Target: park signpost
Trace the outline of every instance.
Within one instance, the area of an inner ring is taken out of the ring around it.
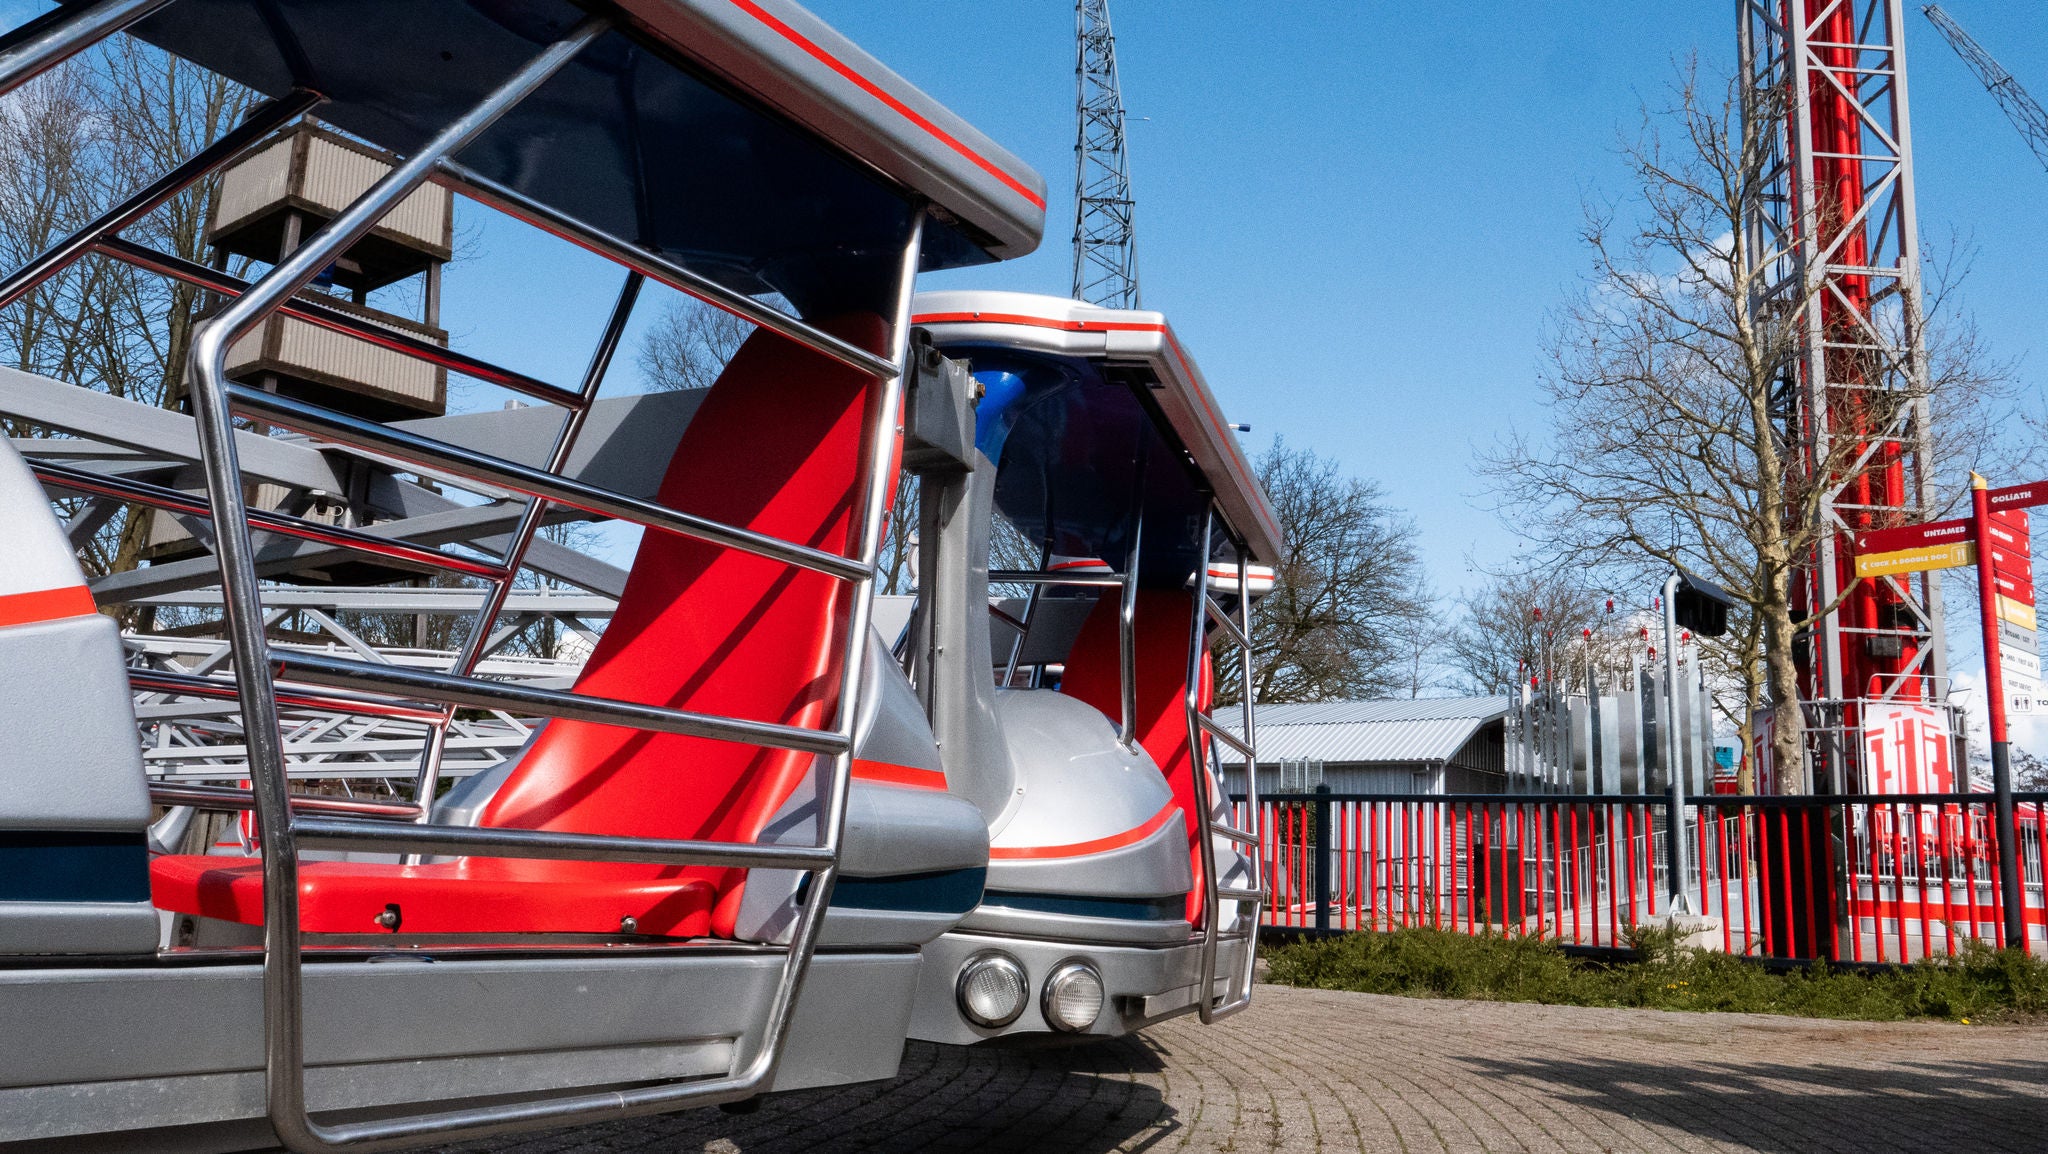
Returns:
[[[1990,737],[2004,941],[2025,949],[2024,899],[2019,869],[2007,726],[2007,711],[2032,713],[2040,697],[2040,663],[2027,508],[2048,504],[2048,481],[1990,490],[1983,476],[1972,473],[1972,511],[1969,517],[1858,533],[1855,540],[1857,578],[1873,579],[1920,571],[1977,565]]]

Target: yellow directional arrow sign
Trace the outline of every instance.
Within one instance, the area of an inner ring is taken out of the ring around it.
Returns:
[[[2037,618],[2035,608],[2001,594],[1996,595],[1998,616],[2004,620],[2027,630],[2037,630]]]
[[[1858,554],[1855,558],[1855,572],[1858,577],[1872,578],[1917,571],[1936,570],[1968,566],[1975,563],[1977,550],[1973,542],[1962,541],[1875,553]]]

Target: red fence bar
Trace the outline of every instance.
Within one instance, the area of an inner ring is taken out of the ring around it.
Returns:
[[[1314,794],[1262,798],[1270,838],[1260,849],[1272,893],[1265,917],[1273,927],[1369,931],[1421,926],[1466,934],[1543,935],[1570,946],[1622,946],[1645,919],[1668,912],[1662,796]],[[1678,833],[1696,849],[1697,873],[1678,880],[1717,926],[1720,950],[1803,960],[1910,962],[1956,952],[1969,940],[1997,947],[2005,941],[2003,885],[1998,874],[2001,838],[2013,838],[2027,945],[2048,952],[2048,794],[2021,795],[2011,830],[2000,829],[1988,795],[1947,794],[1825,797],[1705,797],[1689,801]]]

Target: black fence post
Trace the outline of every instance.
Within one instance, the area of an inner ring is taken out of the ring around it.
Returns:
[[[1330,847],[1332,834],[1329,796],[1332,791],[1328,784],[1322,783],[1315,786],[1314,815],[1314,873],[1315,929],[1326,932],[1330,927],[1329,907],[1332,887]]]

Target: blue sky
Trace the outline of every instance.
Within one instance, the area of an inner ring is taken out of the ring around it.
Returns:
[[[1547,314],[1572,292],[1588,262],[1576,239],[1584,202],[1627,192],[1613,149],[1644,101],[1657,102],[1688,52],[1725,69],[1734,55],[1733,5],[1723,0],[1624,6],[1567,0],[1539,4],[1243,3],[1239,0],[1115,0],[1146,305],[1169,314],[1255,451],[1279,434],[1377,480],[1416,521],[1432,582],[1447,595],[1473,582],[1467,560],[1493,565],[1512,553],[1517,538],[1483,506],[1471,450],[1540,420],[1534,385]],[[1046,243],[1036,254],[1004,265],[927,277],[923,287],[988,287],[1064,294],[1069,286],[1074,89],[1071,4],[1062,0],[808,0],[814,11],[1044,173],[1050,189]],[[1962,295],[1992,348],[2038,386],[2048,351],[2039,311],[2048,276],[2048,177],[1987,94],[1910,3],[1907,33],[1921,231],[1939,248],[1952,233],[1975,245],[1974,271]],[[462,348],[562,382],[576,379],[618,281],[610,266],[528,230],[485,223],[470,234],[469,259],[449,271],[446,320]],[[2000,0],[1951,0],[1945,6],[2041,98],[2048,98],[2048,6]],[[47,5],[0,0],[8,24]],[[1961,637],[1957,659],[1975,664],[1974,645]]]
[[[1515,538],[1479,501],[1470,452],[1511,426],[1540,420],[1533,387],[1546,315],[1572,290],[1587,262],[1575,236],[1585,199],[1626,193],[1613,150],[1643,101],[1661,99],[1678,57],[1693,52],[1724,68],[1734,57],[1733,5],[1722,3],[1471,5],[1372,3],[1246,5],[1205,0],[1118,0],[1113,5],[1130,145],[1144,303],[1172,317],[1253,448],[1280,434],[1378,480],[1420,522],[1423,551],[1436,584],[1448,592],[1468,582],[1467,557],[1489,563],[1515,548]],[[1065,292],[1070,282],[1073,65],[1071,5],[1045,0],[963,4],[942,0],[812,0],[813,10],[1038,168],[1051,185],[1046,245],[1036,254],[1000,267],[928,278],[933,283]],[[1993,347],[2031,372],[2048,353],[2038,305],[2048,285],[2048,174],[1913,4],[1908,45],[1922,232],[1937,240],[1957,229],[1980,246],[1966,295]],[[1948,9],[2041,96],[2048,97],[2048,7],[1981,0],[1953,0]]]
[[[1281,434],[1376,480],[1416,519],[1432,582],[1447,595],[1477,581],[1468,564],[1497,565],[1518,543],[1481,499],[1472,454],[1508,429],[1540,424],[1535,385],[1547,315],[1578,286],[1588,261],[1576,235],[1586,202],[1628,193],[1614,148],[1666,94],[1678,60],[1694,52],[1712,69],[1733,67],[1735,6],[1721,1],[1620,6],[1579,1],[1451,6],[1410,3],[1243,4],[1208,0],[1114,0],[1145,305],[1166,312],[1189,343],[1232,418],[1252,423],[1251,449]],[[1066,292],[1070,283],[1073,70],[1071,5],[1048,0],[962,4],[937,0],[811,0],[816,12],[1038,168],[1050,183],[1047,242],[1037,254],[998,267],[927,278],[930,285]],[[1996,356],[2013,361],[2028,387],[2047,385],[2048,175],[1985,91],[1922,16],[1908,3],[1907,50],[1920,227],[1932,250],[1957,237],[1975,251],[1960,297]],[[2040,98],[2048,99],[2048,6],[1997,0],[1949,0],[1944,6]],[[1951,648],[1960,689],[1980,681],[1973,615],[1952,615]],[[2048,725],[2015,724],[2015,740],[2048,753]]]

